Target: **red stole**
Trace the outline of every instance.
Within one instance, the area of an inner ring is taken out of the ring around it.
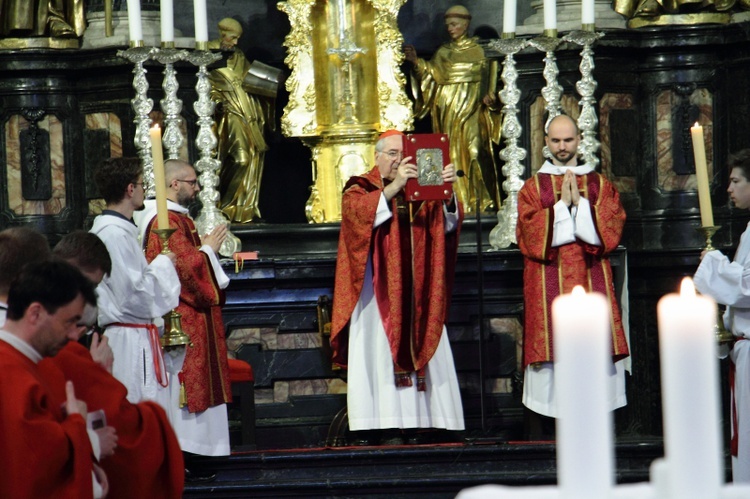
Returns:
[[[178,230],[169,238],[169,248],[177,257],[175,265],[181,283],[180,302],[176,311],[182,315],[181,319],[182,329],[189,335],[193,345],[188,347],[182,371],[187,399],[187,406],[190,412],[201,412],[211,407],[232,401],[225,334],[221,310],[226,294],[218,286],[208,255],[200,251],[201,242],[193,222],[188,216],[169,211],[170,226]],[[147,242],[146,257],[149,262],[161,253],[161,244],[157,235],[151,232],[155,217],[149,223],[144,238]]]
[[[346,367],[348,343],[345,327],[361,293],[367,261],[372,246],[373,283],[380,313],[389,343],[397,379],[405,380],[410,372],[423,370],[433,355],[439,342],[447,313],[457,251],[458,231],[445,235],[443,207],[441,202],[411,203],[413,220],[409,223],[409,205],[397,197],[390,201],[393,218],[373,230],[375,213],[382,194],[383,184],[379,171],[375,168],[363,176],[350,179],[345,189],[342,207],[343,213],[336,272],[331,343],[334,351],[334,361]]]

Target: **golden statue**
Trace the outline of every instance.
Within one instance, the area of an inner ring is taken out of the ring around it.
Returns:
[[[636,28],[646,26],[682,24],[729,23],[731,19],[730,12],[734,10],[750,10],[750,0],[613,0],[613,9],[620,14],[630,19],[627,27]]]
[[[450,157],[457,170],[464,171],[464,175],[453,186],[467,213],[475,211],[478,192],[480,211],[489,211],[499,209],[498,183],[492,143],[499,144],[501,137],[501,112],[496,94],[497,80],[497,62],[488,60],[476,39],[467,35],[471,15],[464,6],[452,6],[446,12],[444,18],[451,41],[441,46],[429,62],[417,57],[414,47],[410,45],[404,47],[405,58],[415,66],[412,75],[412,90],[415,97],[415,118],[421,118],[431,113],[433,133],[447,133],[450,139]]]
[[[258,205],[265,153],[269,149],[263,135],[266,128],[274,130],[274,99],[278,83],[279,71],[256,61],[250,63],[236,46],[242,33],[242,28],[239,22],[231,18],[225,18],[219,22],[220,39],[209,42],[209,48],[232,52],[225,67],[212,70],[209,77],[212,86],[211,99],[218,103],[216,113],[219,158],[222,162],[219,187],[220,197],[219,206],[231,222],[247,222],[256,221],[262,217]]]
[[[84,0],[0,0],[0,35],[5,38],[12,37],[22,38],[29,37],[77,38],[82,36],[85,30],[86,24],[84,9]]]

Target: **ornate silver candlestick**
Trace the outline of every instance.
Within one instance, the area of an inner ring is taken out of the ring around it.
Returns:
[[[501,102],[504,104],[503,113],[502,135],[505,139],[506,147],[500,151],[500,158],[505,162],[502,171],[506,179],[502,184],[507,196],[503,205],[497,214],[498,224],[491,230],[489,238],[491,246],[495,249],[505,248],[516,243],[516,229],[518,213],[517,206],[518,193],[523,185],[522,176],[524,169],[520,162],[526,157],[526,150],[516,145],[521,135],[522,128],[517,117],[518,110],[517,105],[520,98],[520,91],[516,85],[518,74],[513,56],[527,46],[528,42],[522,39],[512,38],[504,38],[489,42],[490,47],[505,55],[501,77],[504,84],[503,88],[499,93]]]
[[[165,96],[160,102],[161,108],[164,115],[164,132],[162,140],[164,145],[168,152],[167,159],[179,159],[179,150],[184,141],[180,128],[182,105],[182,100],[177,97],[179,87],[173,63],[183,60],[187,57],[187,51],[176,49],[172,47],[163,47],[154,51],[153,58],[165,66],[162,86]]]
[[[545,53],[543,75],[545,79],[546,83],[541,92],[545,102],[545,108],[547,112],[547,117],[544,127],[545,133],[548,131],[549,125],[552,119],[561,114],[561,97],[563,92],[563,88],[558,82],[558,78],[559,72],[556,61],[555,51],[562,41],[557,36],[557,30],[546,30],[542,36],[529,40],[529,44],[538,50]],[[546,144],[543,148],[543,154],[545,158],[551,158],[551,154]]]
[[[152,47],[145,47],[137,45],[132,45],[126,50],[117,52],[118,56],[126,59],[134,64],[133,74],[134,72],[133,87],[135,91],[135,96],[131,101],[135,116],[134,120],[135,130],[134,143],[143,166],[143,178],[147,196],[155,196],[153,169],[153,159],[151,155],[149,130],[151,123],[150,113],[153,107],[153,100],[147,97],[149,87],[146,75],[147,71],[142,64],[149,60],[156,49]]]
[[[187,60],[198,67],[196,90],[199,99],[192,105],[198,116],[197,122],[199,127],[196,142],[200,157],[194,166],[199,175],[202,191],[198,194],[203,206],[195,222],[199,234],[207,234],[220,225],[229,225],[229,220],[217,206],[219,195],[217,188],[219,184],[218,172],[221,166],[221,162],[213,156],[218,143],[217,139],[213,131],[213,115],[215,104],[210,98],[211,85],[208,78],[207,65],[221,59],[221,55],[205,50],[195,50],[187,55]],[[219,253],[223,256],[229,257],[241,250],[241,241],[228,230],[227,237],[221,247]]]
[[[581,97],[580,103],[581,111],[578,121],[578,126],[582,134],[582,138],[579,148],[580,153],[585,163],[597,168],[599,160],[596,155],[601,144],[596,138],[596,130],[598,126],[598,120],[594,106],[595,102],[594,95],[597,84],[593,77],[594,62],[592,45],[605,34],[595,32],[592,26],[585,26],[586,29],[573,31],[563,37],[563,40],[574,43],[583,47],[581,54],[581,61],[579,67],[581,74],[581,78],[576,84],[576,88]]]

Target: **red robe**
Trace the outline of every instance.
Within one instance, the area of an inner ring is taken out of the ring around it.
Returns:
[[[445,235],[443,202],[412,203],[413,221],[409,224],[408,206],[399,195],[391,200],[392,218],[373,230],[375,215],[384,185],[378,169],[374,167],[369,173],[350,179],[345,188],[342,201],[342,217],[335,280],[331,342],[334,362],[346,368],[348,360],[348,332],[346,326],[362,291],[366,266],[371,249],[373,253],[373,283],[380,313],[388,339],[397,376],[423,369],[432,357],[440,340],[448,309],[458,243],[458,231]],[[459,203],[459,228],[462,213]]]
[[[553,205],[559,200],[563,175],[538,174],[526,181],[518,196],[518,213],[517,238],[520,250],[524,257],[524,299],[525,303],[524,350],[524,367],[534,363],[552,361],[554,357],[552,349],[552,336],[551,305],[554,298],[563,293],[570,293],[575,285],[581,285],[587,292],[596,291],[605,295],[611,305],[611,325],[613,362],[629,356],[614,288],[611,268],[608,256],[619,244],[626,216],[615,188],[607,179],[595,172],[585,175],[576,175],[579,192],[590,201],[594,225],[603,246],[594,246],[579,240],[556,248],[551,247],[554,218]]]
[[[0,342],[0,498],[66,498],[77,499],[93,497],[92,473],[94,460],[84,418],[77,413],[63,418],[60,402],[51,396],[46,382],[40,375],[37,365],[5,341]]]
[[[175,264],[181,284],[180,302],[176,311],[181,314],[181,327],[190,337],[193,346],[188,347],[182,371],[187,399],[187,407],[190,412],[201,412],[210,407],[231,402],[231,393],[225,331],[220,307],[225,303],[225,292],[219,288],[208,255],[199,250],[201,242],[193,222],[188,216],[169,211],[170,227],[178,229],[168,241],[170,250],[177,256]],[[151,232],[155,217],[149,223],[144,238],[147,242],[146,257],[149,262],[161,253],[162,248],[158,236]]]
[[[64,383],[67,379],[72,381],[76,391],[76,397],[86,402],[88,412],[104,409],[107,425],[115,427],[118,437],[117,447],[114,455],[103,459],[100,464],[106,473],[109,483],[108,499],[144,497],[180,499],[184,486],[184,464],[181,449],[164,410],[154,402],[131,403],[126,399],[127,389],[119,381],[93,360],[88,350],[77,342],[70,342],[55,357],[43,359],[39,365],[40,372],[51,388],[52,399],[58,404],[65,401]]]

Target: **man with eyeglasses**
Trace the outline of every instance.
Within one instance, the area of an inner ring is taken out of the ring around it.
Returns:
[[[112,158],[104,161],[95,174],[95,181],[107,207],[95,219],[91,231],[103,241],[111,257],[112,267],[110,274],[104,277],[98,287],[98,324],[104,329],[114,356],[112,373],[128,390],[127,399],[133,403],[149,400],[155,401],[168,411],[169,403],[168,381],[159,339],[159,328],[163,323],[162,316],[179,304],[180,282],[174,264],[176,256],[172,253],[160,256],[149,263],[145,259],[138,238],[138,229],[133,221],[133,213],[143,209],[145,197],[141,165],[138,158]]]
[[[217,254],[227,235],[227,225],[217,226],[211,233],[199,236],[194,224],[188,213],[188,208],[200,190],[194,168],[183,160],[169,160],[164,163],[170,226],[178,230],[169,238],[169,247],[177,256],[176,265],[182,286],[177,312],[181,314],[183,331],[190,336],[192,345],[188,350],[181,370],[178,374],[181,386],[172,387],[171,409],[172,423],[185,456],[189,481],[212,479],[212,473],[197,476],[198,471],[190,466],[196,461],[195,455],[208,456],[224,456],[230,454],[228,423],[226,403],[231,401],[231,394],[225,333],[221,312],[229,279],[222,269]],[[147,199],[143,217],[137,220],[142,231],[147,260],[158,259],[162,249],[160,240],[151,228],[156,216],[155,201]],[[184,396],[181,401],[180,387]]]
[[[403,157],[403,134],[394,130],[383,132],[376,146],[375,167],[364,175],[352,177],[346,184],[342,200],[342,219],[335,281],[331,343],[334,353],[333,361],[348,369],[347,400],[349,427],[357,436],[354,444],[402,444],[405,439],[418,444],[418,428],[464,429],[463,411],[455,368],[445,325],[452,284],[463,207],[456,200],[413,202],[410,210],[403,191],[408,178],[417,178],[417,169],[412,157]],[[455,167],[450,163],[442,169],[442,181],[453,183],[456,179]]]

